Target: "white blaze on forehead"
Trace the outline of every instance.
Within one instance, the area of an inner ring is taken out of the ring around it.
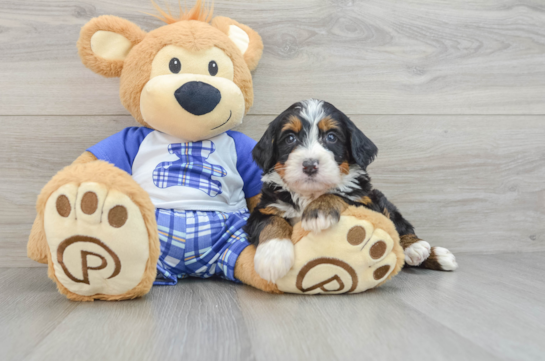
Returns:
[[[299,109],[301,117],[305,120],[310,123],[310,128],[305,136],[305,139],[302,140],[304,147],[309,148],[313,147],[317,144],[319,144],[319,131],[318,124],[325,116],[325,112],[323,108],[323,101],[315,99],[309,99],[301,102],[301,106]]]
[[[302,106],[300,110],[300,115],[312,124],[316,124],[325,117],[325,113],[323,107],[323,101],[315,99],[309,99],[301,102]]]

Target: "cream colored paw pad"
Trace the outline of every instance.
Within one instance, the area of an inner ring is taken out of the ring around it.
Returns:
[[[278,290],[291,293],[315,294],[322,293],[354,293],[361,292],[374,287],[385,280],[395,268],[398,257],[393,253],[394,241],[387,232],[379,228],[375,228],[371,222],[350,216],[342,216],[339,223],[319,233],[310,233],[295,244],[295,264],[286,276],[277,281]]]
[[[149,256],[148,235],[142,215],[138,207],[124,194],[118,191],[110,190],[98,183],[87,182],[80,184],[66,184],[51,195],[46,205],[44,220],[45,230],[56,277],[68,290],[76,294],[87,296],[99,294],[114,295],[122,294],[137,286],[142,279]]]

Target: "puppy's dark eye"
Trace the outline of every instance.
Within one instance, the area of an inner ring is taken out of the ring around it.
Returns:
[[[328,133],[325,138],[326,142],[332,144],[336,143],[338,138],[337,137],[334,133]]]
[[[288,135],[285,139],[286,144],[291,145],[293,145],[297,140],[297,139],[293,134],[289,134],[291,135]]]
[[[216,62],[212,60],[212,61],[209,62],[208,69],[211,76],[215,76],[218,72],[218,66]]]
[[[182,66],[180,60],[177,58],[173,58],[170,60],[169,67],[169,68],[171,72],[176,74],[180,72]]]

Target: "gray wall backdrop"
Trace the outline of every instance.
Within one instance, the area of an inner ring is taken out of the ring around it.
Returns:
[[[310,97],[328,100],[347,113],[379,147],[379,158],[369,169],[376,187],[386,193],[416,227],[419,235],[433,244],[445,246],[458,253],[532,252],[545,249],[545,2],[539,0],[368,0],[237,1],[215,0],[215,14],[231,17],[256,29],[264,39],[265,53],[254,75],[255,103],[240,130],[258,140],[270,120],[293,102]],[[92,144],[136,122],[119,103],[117,79],[104,79],[81,65],[75,45],[81,28],[91,17],[110,14],[127,18],[149,31],[163,24],[143,12],[154,12],[149,0],[40,0],[18,1],[0,0],[0,267],[40,266],[26,258],[26,242],[35,213],[34,202],[43,184]],[[174,9],[178,2],[169,0]]]

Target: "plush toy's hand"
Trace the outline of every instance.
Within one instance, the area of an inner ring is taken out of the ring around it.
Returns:
[[[347,206],[342,199],[337,196],[328,194],[319,197],[310,203],[304,211],[302,215],[302,222],[301,224],[304,230],[310,231],[316,233],[329,228],[339,222],[341,214],[346,208]]]
[[[269,282],[275,283],[279,279],[286,275],[293,265],[294,261],[294,247],[292,241],[289,239],[271,239],[259,244],[256,251],[254,262],[255,271],[259,274],[260,277]]]

